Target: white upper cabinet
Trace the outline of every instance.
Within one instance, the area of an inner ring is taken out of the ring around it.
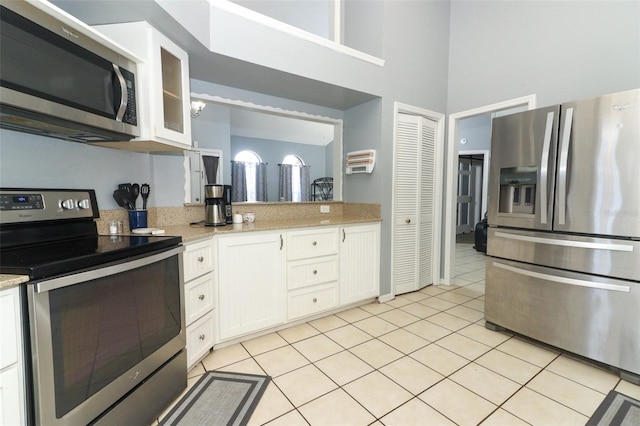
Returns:
[[[143,59],[145,63],[139,64],[136,79],[138,110],[138,120],[142,136],[130,142],[112,143],[108,146],[136,151],[159,151],[188,149],[192,146],[191,135],[189,69],[188,54],[147,22],[134,22],[98,26],[94,28]]]

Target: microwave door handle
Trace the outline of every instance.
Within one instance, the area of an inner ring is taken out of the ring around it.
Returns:
[[[559,214],[558,223],[563,226],[566,222],[567,177],[568,157],[573,115],[573,108],[568,108],[566,111],[566,117],[565,117],[560,148],[560,154],[558,176],[558,216]]]
[[[548,224],[548,194],[547,190],[548,178],[548,167],[551,143],[552,127],[553,129],[554,111],[547,113],[546,125],[543,143],[540,171],[540,201],[541,199],[540,210],[541,217],[540,220],[541,224]]]
[[[118,110],[115,117],[116,121],[121,122],[125,114],[128,102],[128,92],[126,84],[124,77],[121,72],[119,66],[115,64],[112,64],[115,73],[121,88],[121,98],[119,104]]]

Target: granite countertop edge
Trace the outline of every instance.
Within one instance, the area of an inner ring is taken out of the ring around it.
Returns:
[[[241,233],[291,229],[330,226],[334,226],[363,223],[372,223],[381,222],[382,218],[342,217],[341,218],[323,219],[308,219],[266,220],[257,221],[253,223],[232,224],[221,226],[204,226],[203,224],[191,225],[177,225],[163,226],[158,228],[164,229],[166,236],[181,236],[183,243],[187,243],[212,237],[218,235],[225,235]],[[28,276],[20,275],[0,274],[0,290],[11,288],[29,281]]]

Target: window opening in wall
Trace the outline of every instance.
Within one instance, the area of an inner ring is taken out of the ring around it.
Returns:
[[[302,159],[296,155],[288,155],[283,159],[282,164],[287,164],[292,166],[291,171],[291,193],[292,201],[301,201],[301,168],[304,164]]]
[[[260,200],[257,199],[257,165],[263,161],[258,154],[249,150],[245,150],[237,153],[234,159],[235,162],[240,163],[244,163],[245,175],[246,199],[241,201],[255,202]],[[265,201],[264,199],[259,201]]]

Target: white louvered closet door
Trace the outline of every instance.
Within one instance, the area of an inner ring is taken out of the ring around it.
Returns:
[[[395,295],[417,290],[433,282],[433,234],[435,167],[435,135],[436,123],[419,116],[399,114],[397,122],[396,139],[394,151],[393,251],[393,283]]]

